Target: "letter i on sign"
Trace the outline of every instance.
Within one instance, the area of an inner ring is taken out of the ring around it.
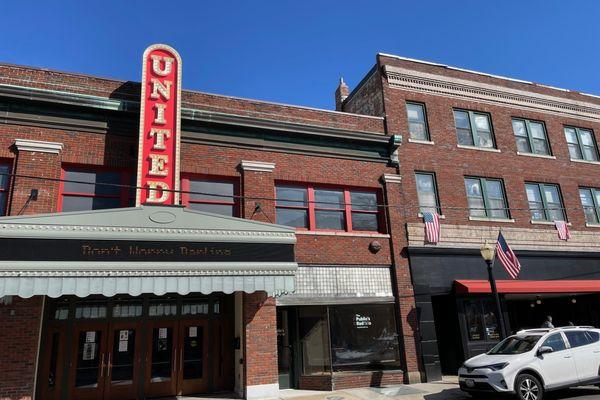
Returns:
[[[143,59],[140,116],[140,122],[136,200],[136,206],[145,204],[178,205],[180,201],[179,189],[180,161],[181,79],[182,62],[178,52],[166,45],[157,44],[148,47],[144,52]]]

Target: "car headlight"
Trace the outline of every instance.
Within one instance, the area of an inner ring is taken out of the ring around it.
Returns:
[[[480,367],[478,368],[485,368],[493,370],[491,371],[496,371],[504,369],[505,367],[509,365],[508,361],[504,363],[500,363],[486,366]]]

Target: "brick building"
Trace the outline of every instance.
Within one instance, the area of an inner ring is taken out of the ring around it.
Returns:
[[[202,392],[233,391],[245,398],[274,398],[281,387],[325,389],[435,380],[444,372],[454,373],[464,358],[486,349],[501,337],[484,286],[485,266],[477,251],[484,240],[494,241],[500,228],[521,259],[524,271],[513,283],[496,267],[509,330],[527,326],[552,309],[557,320],[597,324],[598,316],[591,306],[598,288],[598,219],[600,215],[600,184],[593,173],[599,165],[595,138],[600,110],[598,97],[444,66],[380,54],[374,67],[351,93],[342,80],[336,92],[336,112],[187,91],[181,93],[181,206],[134,206],[140,109],[140,84],[12,65],[0,65],[2,207],[7,216],[0,221],[0,399],[143,398]],[[442,240],[436,245],[426,243],[420,211],[436,211],[442,215]],[[558,240],[553,220],[568,221],[573,238]]]

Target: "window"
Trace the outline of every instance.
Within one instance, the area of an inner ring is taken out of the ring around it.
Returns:
[[[542,155],[551,155],[550,148],[547,138],[544,124],[540,122],[523,119],[513,119],[512,121],[513,131],[516,138],[517,150],[521,153],[528,153]]]
[[[130,173],[116,170],[99,170],[87,169],[76,167],[65,167],[63,170],[63,182],[61,182],[61,191],[59,210],[64,212],[73,211],[83,211],[124,207],[133,206],[135,202],[135,188],[134,175]],[[110,186],[112,185],[125,185],[123,186]]]
[[[302,371],[303,375],[320,375],[329,374],[331,370],[330,359],[330,348],[327,318],[327,309],[324,307],[302,307],[298,309],[298,331],[302,362]]]
[[[585,331],[564,331],[565,334],[569,342],[571,348],[581,347],[592,343],[590,340],[591,338],[587,335]]]
[[[334,371],[392,368],[400,367],[399,347],[396,329],[394,306],[390,304],[375,305],[347,305],[330,307],[331,357]]]
[[[550,347],[552,348],[554,352],[555,352],[567,349],[566,348],[565,342],[560,333],[555,333],[548,337],[540,347],[545,346]]]
[[[282,186],[278,186],[276,189],[276,220],[278,224],[299,228],[308,228],[308,192],[307,188],[302,188]]]
[[[585,214],[586,222],[592,224],[596,224],[600,223],[600,190],[593,188],[580,188],[579,190],[581,202],[584,209]]]
[[[565,221],[565,215],[559,188],[558,185],[537,183],[526,183],[526,190],[532,221]]]
[[[468,341],[497,341],[500,339],[499,328],[497,321],[493,303],[489,300],[475,299],[466,299],[462,303],[464,309],[465,321],[467,327]]]
[[[417,103],[411,103],[407,102],[406,105],[409,130],[410,138],[413,139],[426,141],[430,140],[426,116],[425,107],[423,104]]]
[[[434,173],[416,172],[415,175],[417,191],[418,200],[421,213],[426,212],[434,212],[441,213],[437,194],[437,187]]]
[[[469,209],[470,216],[477,217],[482,217],[503,219],[507,219],[509,214],[502,181],[498,179],[492,179],[473,177],[465,177],[465,184]]]
[[[454,110],[454,117],[458,140],[459,145],[472,146],[487,148],[493,148],[495,147],[489,114],[470,111],[458,110]]]
[[[592,331],[585,331],[585,333],[590,344],[593,343],[600,341],[600,335],[598,332]]]
[[[229,216],[238,216],[238,211],[236,193],[237,186],[233,181],[202,179],[190,177],[186,177],[182,179],[182,203],[187,207],[193,210]]]
[[[565,127],[564,131],[568,146],[571,160],[575,160],[598,161],[599,159],[598,152],[594,136],[591,130],[573,127]]]
[[[0,215],[5,215],[7,211],[7,202],[9,186],[11,170],[11,166],[7,164],[0,164]]]
[[[276,187],[276,223],[301,229],[320,230],[351,231],[378,231],[380,215],[378,205],[379,198],[376,191],[302,187],[280,185]]]

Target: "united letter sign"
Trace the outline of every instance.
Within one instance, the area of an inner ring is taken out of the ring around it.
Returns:
[[[181,59],[178,53],[171,47],[157,44],[149,47],[145,50],[143,57],[143,65],[140,110],[140,124],[136,205],[147,204],[179,205],[179,167],[181,92]]]

